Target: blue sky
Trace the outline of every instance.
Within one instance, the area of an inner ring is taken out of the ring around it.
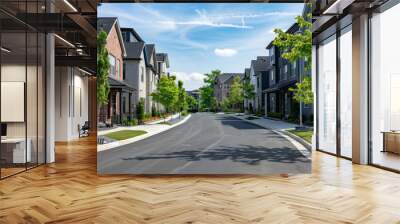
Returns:
[[[222,72],[243,72],[245,68],[250,66],[250,61],[258,56],[267,55],[266,46],[274,37],[272,30],[276,28],[288,29],[293,23],[295,16],[301,14],[304,4],[248,3],[239,4],[191,3],[172,4],[148,3],[144,4],[134,3],[104,3],[98,9],[98,17],[118,17],[121,27],[131,27],[135,29],[146,43],[156,43],[156,51],[168,53],[170,62],[169,71],[183,81],[186,89],[191,90],[198,88],[203,84],[203,74],[219,68]]]

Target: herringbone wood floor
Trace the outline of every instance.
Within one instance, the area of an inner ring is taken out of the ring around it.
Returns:
[[[353,165],[348,161],[318,152],[313,152],[313,175],[251,176],[96,176],[96,143],[94,138],[88,138],[79,142],[57,145],[57,163],[40,167],[10,178],[0,181],[0,223],[168,223],[172,224],[185,223],[371,223],[400,223],[400,175],[372,167]]]

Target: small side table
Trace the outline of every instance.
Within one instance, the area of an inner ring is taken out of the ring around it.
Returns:
[[[400,154],[400,131],[385,131],[380,133],[383,133],[383,148],[382,152],[389,152],[393,153]]]

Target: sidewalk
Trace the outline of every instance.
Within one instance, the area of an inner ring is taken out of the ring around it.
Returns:
[[[284,137],[293,139],[299,143],[309,151],[311,151],[311,144],[307,142],[301,138],[285,130],[290,129],[295,129],[295,127],[299,125],[297,124],[289,123],[284,121],[268,119],[269,118],[260,118],[252,120],[248,120],[249,115],[237,116],[239,115],[232,115],[235,117],[264,128],[269,129],[280,134],[280,135],[284,135]],[[299,145],[292,141],[291,142],[298,147]]]
[[[263,127],[274,130],[278,130],[293,129],[297,126],[300,126],[297,124],[289,123],[284,121],[268,119],[269,118],[258,118],[260,119],[248,120],[246,119],[246,120]],[[246,115],[244,116],[242,116],[242,118],[247,118],[248,116]]]
[[[123,126],[111,129],[100,131],[98,133],[98,137],[103,136],[108,133],[113,132],[124,130],[139,130],[146,131],[147,133],[139,136],[128,139],[117,141],[113,141],[105,144],[101,144],[97,146],[97,151],[101,151],[106,150],[120,146],[132,143],[149,137],[156,134],[166,131],[183,123],[187,121],[191,116],[190,114],[179,120],[178,116],[173,116],[168,120],[172,125],[162,124],[157,124],[164,121],[164,119],[160,121],[151,122],[151,124],[147,124],[134,126],[126,126],[128,127]]]

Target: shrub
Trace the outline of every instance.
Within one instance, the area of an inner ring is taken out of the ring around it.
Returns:
[[[152,117],[157,116],[157,110],[154,104],[153,103],[151,110],[151,115]]]
[[[182,111],[181,114],[183,116],[187,116],[188,114],[188,112],[186,111]]]
[[[121,123],[122,126],[129,126],[129,120],[126,118],[122,118]]]
[[[282,115],[281,113],[277,112],[268,112],[268,117],[271,117],[281,119]]]
[[[145,119],[144,115],[145,117],[144,106],[144,100],[145,99],[141,98],[137,105],[136,109],[138,122],[140,124],[144,123],[143,122],[144,117]]]
[[[129,121],[129,125],[131,126],[135,126],[138,125],[138,120],[136,119],[132,119]]]
[[[262,116],[262,112],[260,110],[256,110],[258,111],[255,113],[255,116],[261,117]]]

